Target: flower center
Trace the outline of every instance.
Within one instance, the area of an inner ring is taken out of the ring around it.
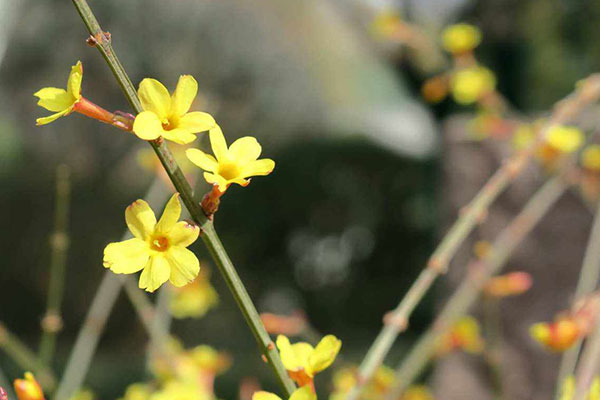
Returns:
[[[227,180],[231,180],[236,178],[239,177],[240,173],[241,173],[241,169],[236,163],[230,162],[226,162],[224,163],[220,163],[219,165],[218,174]]]
[[[158,236],[160,237],[154,237],[152,240],[150,245],[152,249],[156,251],[163,252],[167,250],[169,246],[169,243],[167,238],[163,236]]]

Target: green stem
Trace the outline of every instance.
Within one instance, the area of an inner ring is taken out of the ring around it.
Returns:
[[[531,231],[567,189],[568,185],[564,180],[564,176],[557,176],[545,183],[528,201],[522,210],[513,220],[498,236],[494,242],[491,253],[488,258],[470,263],[467,269],[469,273],[448,301],[430,328],[411,349],[407,357],[403,359],[396,372],[395,383],[388,398],[397,398],[417,377],[427,365],[434,353],[435,346],[440,336],[450,328],[476,301],[484,285],[490,277],[499,272],[515,249]]]
[[[67,231],[70,201],[70,168],[66,165],[62,164],[57,167],[56,176],[55,225],[50,241],[51,249],[50,278],[46,312],[42,322],[42,336],[38,355],[44,364],[50,365],[54,354],[57,334],[62,328],[61,306],[64,292],[66,262],[69,239]]]
[[[593,224],[589,238],[574,297],[577,300],[591,293],[597,287],[600,273],[600,202],[598,202]],[[562,356],[556,388],[556,399],[558,400],[560,395],[560,388],[566,376],[573,375],[583,340],[578,340],[575,345],[565,352]]]
[[[438,276],[445,273],[451,260],[476,224],[485,218],[490,205],[523,170],[538,147],[545,139],[549,130],[554,126],[566,123],[581,112],[583,108],[600,98],[600,75],[592,75],[581,82],[573,93],[556,104],[552,115],[537,132],[536,139],[525,149],[517,153],[507,160],[502,165],[486,183],[468,205],[462,209],[459,217],[451,227],[433,253],[424,269],[395,309],[389,313],[382,329],[368,351],[359,368],[356,386],[350,392],[346,400],[356,400],[364,387],[371,379],[377,368],[381,365],[399,334],[407,328],[410,316],[416,307],[431,287]]]
[[[23,371],[31,371],[35,374],[36,378],[42,387],[46,392],[52,392],[55,386],[55,378],[52,371],[37,357],[35,353],[30,350],[27,345],[22,342],[14,335],[0,322],[0,347]]]
[[[205,215],[199,203],[194,200],[192,188],[163,140],[149,142],[153,148],[194,221],[198,224],[201,230],[201,237],[211,254],[235,299],[253,334],[261,351],[276,375],[287,397],[293,393],[295,386],[289,377],[281,361],[279,354],[265,329],[253,303],[248,294],[218,236],[211,221]],[[96,42],[96,46],[109,66],[125,95],[136,113],[143,111],[135,89],[124,69],[117,57],[107,36],[102,30],[86,0],[72,0],[89,32]]]

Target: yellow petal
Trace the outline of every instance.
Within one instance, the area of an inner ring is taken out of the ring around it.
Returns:
[[[184,129],[173,129],[169,130],[164,130],[161,135],[166,139],[174,142],[180,144],[187,144],[192,142],[196,139],[195,135]]]
[[[156,114],[162,123],[166,122],[168,117],[171,106],[171,98],[169,92],[162,83],[155,79],[150,78],[146,78],[140,83],[138,93],[142,106],[145,111],[151,111]]]
[[[82,78],[83,74],[83,69],[81,61],[78,61],[72,68],[68,79],[67,86],[67,91],[75,100],[80,98]]]
[[[185,151],[187,157],[192,163],[206,171],[212,172],[216,172],[218,168],[218,164],[216,160],[213,156],[209,155],[198,149],[189,149]]]
[[[275,162],[270,159],[260,159],[262,160],[257,160],[250,163],[244,166],[242,170],[241,176],[245,177],[256,176],[262,176],[270,174],[273,170],[275,166]]]
[[[205,172],[203,175],[207,183],[212,184],[216,184],[221,192],[225,192],[227,189],[230,183],[221,176],[216,174]]]
[[[37,105],[38,105],[50,111],[54,112],[58,112],[63,111],[73,105],[74,100],[70,94],[63,89],[51,87],[47,87],[40,90],[33,95],[39,98]]]
[[[222,161],[227,159],[227,152],[228,154],[227,145],[224,136],[220,127],[218,125],[209,131],[209,135],[212,149],[215,156],[217,160]]]
[[[168,234],[168,240],[171,245],[177,246],[186,247],[196,241],[199,235],[200,229],[197,225],[189,223],[185,221],[180,221],[175,224],[171,229]]]
[[[182,75],[179,79],[174,93],[172,98],[170,115],[179,117],[185,114],[190,108],[197,94],[198,89],[198,85],[195,79],[190,75]]]
[[[216,126],[216,122],[213,117],[209,114],[204,112],[190,112],[180,117],[176,128],[184,129],[192,133],[197,133],[201,132],[208,131]]]
[[[154,112],[150,111],[143,111],[137,115],[134,121],[133,128],[133,132],[140,138],[146,140],[153,140],[158,138],[165,132],[162,126],[162,124],[158,116]]]
[[[316,400],[316,395],[313,391],[312,388],[308,385],[302,387],[297,389],[290,397],[289,400]]]
[[[253,394],[252,399],[253,400],[282,400],[280,397],[272,393],[264,391],[258,391]]]
[[[303,367],[298,359],[287,337],[283,335],[278,335],[276,342],[277,347],[279,350],[282,362],[287,371],[296,371]]]
[[[171,246],[167,253],[166,258],[170,266],[170,275],[169,280],[174,286],[179,287],[186,285],[196,278],[200,269],[199,262],[194,253],[184,247],[176,246]]]
[[[299,342],[292,345],[291,347],[296,356],[297,361],[301,367],[309,376],[313,376],[313,373],[310,367],[310,359],[315,349],[309,344],[305,342]]]
[[[169,279],[170,273],[170,269],[169,264],[164,256],[154,256],[149,259],[140,276],[139,283],[139,287],[149,292],[153,292]]]
[[[154,213],[148,204],[148,203],[140,199],[128,206],[125,212],[126,222],[131,233],[137,238],[145,240],[152,234],[156,225],[156,218]]]
[[[149,249],[147,243],[140,239],[135,238],[120,242],[110,243],[105,247],[103,263],[104,267],[108,268],[113,272],[119,274],[127,274],[134,273],[144,268],[148,260],[149,254]]]
[[[237,139],[232,144],[229,148],[229,156],[234,160],[241,164],[249,163],[249,162],[257,160],[261,152],[261,147],[256,138],[248,136]]]
[[[55,120],[70,113],[71,109],[70,108],[54,114],[53,114],[49,116],[36,119],[36,125],[44,125],[54,121]]]
[[[341,347],[341,341],[332,335],[327,335],[320,341],[314,351],[310,356],[309,363],[312,373],[317,373],[329,367],[334,361]]]
[[[179,193],[175,193],[170,199],[165,207],[164,211],[158,223],[155,228],[155,232],[167,233],[173,228],[178,221],[181,214],[181,205],[179,199]]]

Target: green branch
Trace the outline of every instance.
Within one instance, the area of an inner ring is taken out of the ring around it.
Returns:
[[[47,309],[42,322],[42,336],[39,351],[39,358],[46,364],[50,364],[54,354],[56,343],[56,336],[62,328],[61,306],[64,292],[65,274],[67,255],[69,244],[69,239],[67,231],[70,202],[70,168],[66,165],[62,164],[57,167],[56,177],[55,223],[50,242],[51,249],[50,276],[47,303]]]
[[[498,236],[494,242],[488,258],[472,262],[467,266],[467,271],[471,271],[452,295],[430,328],[411,349],[407,357],[402,360],[396,372],[395,382],[387,398],[397,398],[417,377],[427,365],[434,353],[435,347],[438,340],[460,317],[464,315],[477,300],[483,286],[491,276],[497,274],[507,261],[515,249],[531,231],[567,189],[568,185],[564,180],[564,176],[557,176],[545,183],[528,201],[522,210]]]
[[[253,303],[234,266],[222,244],[214,228],[212,221],[205,216],[200,204],[194,200],[192,188],[179,167],[164,141],[159,139],[150,143],[162,164],[194,221],[198,224],[201,230],[201,237],[211,254],[235,299],[251,330],[261,350],[277,377],[287,397],[293,393],[295,386],[289,377],[281,361],[279,354],[265,329]],[[108,35],[104,33],[89,6],[85,0],[72,0],[93,39],[90,40],[101,53],[136,113],[143,111],[134,86],[114,52]]]

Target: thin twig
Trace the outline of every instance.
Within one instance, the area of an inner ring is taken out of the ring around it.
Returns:
[[[153,148],[194,221],[198,224],[201,230],[201,237],[211,254],[237,303],[253,334],[261,352],[263,353],[287,396],[291,395],[295,389],[295,385],[289,377],[284,367],[278,352],[266,330],[251,299],[232,262],[222,244],[214,228],[212,221],[206,217],[200,205],[194,199],[192,188],[182,172],[165,142],[161,139],[149,142]],[[101,28],[86,0],[72,0],[89,32],[95,40],[95,46],[100,52],[110,68],[135,112],[139,113],[143,111],[135,89],[132,83],[114,52],[108,36]]]
[[[490,277],[499,272],[515,249],[550,209],[567,189],[568,185],[564,180],[564,176],[557,176],[546,182],[528,201],[522,210],[502,232],[497,237],[487,258],[470,263],[467,276],[448,301],[430,328],[411,349],[407,357],[402,360],[396,372],[395,382],[390,392],[389,398],[397,398],[409,386],[425,367],[433,355],[436,344],[440,336],[450,328],[476,301],[485,283]]]
[[[56,382],[55,378],[51,370],[38,358],[34,352],[30,350],[28,346],[22,342],[13,334],[0,322],[0,347],[22,370],[34,372],[39,383],[46,392],[50,392],[54,389]]]
[[[69,245],[69,239],[67,231],[69,218],[70,196],[70,168],[64,164],[57,166],[56,175],[55,225],[50,242],[51,249],[50,276],[46,313],[42,321],[42,336],[39,349],[39,357],[45,364],[50,365],[54,354],[56,343],[56,335],[62,328],[61,306],[64,292],[66,262]]]
[[[580,299],[590,293],[597,287],[600,273],[600,202],[598,202],[593,224],[589,238],[574,297],[575,300]],[[583,340],[579,339],[575,345],[564,353],[561,361],[556,388],[556,399],[558,400],[560,395],[560,387],[566,377],[573,374]]]
[[[580,364],[577,371],[576,378],[576,386],[575,395],[573,400],[583,400],[590,387],[591,384],[594,377],[597,373],[600,366],[600,318],[597,318],[596,326],[592,334],[586,342],[585,350],[582,352]]]
[[[399,334],[407,328],[410,316],[416,307],[439,275],[445,273],[451,260],[463,242],[478,222],[485,217],[490,205],[522,171],[539,145],[544,141],[549,129],[556,125],[567,123],[585,107],[600,97],[600,75],[591,75],[570,95],[555,105],[552,115],[538,131],[535,140],[525,149],[517,153],[504,162],[501,166],[481,189],[469,205],[462,210],[459,217],[449,230],[431,256],[426,266],[396,308],[386,316],[383,328],[371,346],[359,368],[356,386],[350,392],[346,400],[356,400],[360,394],[362,387],[368,383],[377,369],[381,364]]]
[[[117,299],[124,282],[131,281],[131,277],[125,277],[116,275],[110,271],[106,271],[97,290],[72,350],[55,396],[55,400],[67,400],[82,385],[88,370],[106,322]],[[168,195],[161,179],[156,178],[145,196],[146,201],[154,208],[167,199]],[[143,293],[138,290],[128,292],[129,297],[145,327],[150,333],[151,318],[153,313],[152,309],[141,303],[136,296]],[[123,240],[130,238],[130,234],[127,229],[123,235]]]

